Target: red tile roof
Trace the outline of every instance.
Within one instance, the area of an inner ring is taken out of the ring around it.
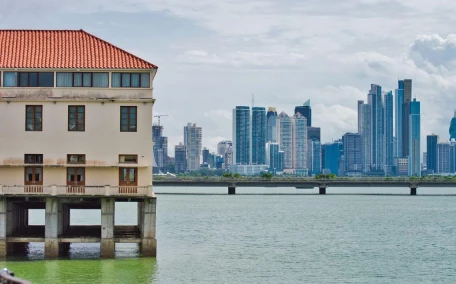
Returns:
[[[66,68],[71,69],[75,68],[86,69],[153,69],[158,67],[134,55],[82,30],[0,30],[0,68]]]

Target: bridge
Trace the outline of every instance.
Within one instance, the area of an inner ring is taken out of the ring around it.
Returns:
[[[345,187],[356,187],[360,188],[379,187],[390,187],[388,188],[407,187],[410,189],[410,195],[416,195],[419,187],[439,187],[456,188],[456,179],[440,178],[423,179],[415,178],[350,178],[328,179],[302,178],[272,178],[270,179],[264,178],[189,178],[160,178],[153,179],[153,186],[181,187],[228,187],[228,194],[236,194],[236,187],[292,187],[300,189],[304,189],[319,188],[319,194],[326,194],[327,187],[334,187],[338,188]]]

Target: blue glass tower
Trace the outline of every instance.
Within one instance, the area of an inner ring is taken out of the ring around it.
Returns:
[[[414,99],[410,103],[409,128],[409,176],[421,176],[421,172],[420,137],[421,133],[420,132],[421,125],[420,124],[420,102]]]
[[[239,164],[246,165],[250,164],[251,131],[250,110],[249,106],[237,106],[233,111],[233,164]]]
[[[396,119],[395,128],[396,146],[395,144],[396,150],[396,157],[403,157],[403,112],[404,92],[403,85],[404,85],[402,80],[401,79],[398,83],[398,89],[396,89],[395,94],[395,115]]]
[[[370,152],[371,160],[371,171],[383,171],[384,169],[384,131],[384,115],[382,97],[382,90],[380,85],[371,84],[371,88],[369,92],[369,104],[371,107],[371,154]]]
[[[277,142],[277,132],[276,127],[277,113],[276,108],[270,107],[269,106],[267,113],[267,119],[266,117],[267,125],[267,134],[266,141],[269,142]]]
[[[333,174],[338,175],[339,169],[339,161],[341,157],[343,154],[343,145],[342,141],[339,140],[332,143],[329,143],[322,145],[322,152],[324,152],[324,169],[329,169],[332,175]]]
[[[384,164],[387,166],[393,166],[394,159],[393,155],[394,151],[394,141],[393,132],[394,118],[393,103],[393,99],[392,90],[384,94],[384,131],[385,147],[385,151]]]
[[[436,173],[437,171],[437,150],[438,136],[434,134],[427,136],[427,146],[426,144],[427,152],[427,156],[426,160],[427,170],[428,173]]]
[[[262,165],[266,164],[266,134],[267,136],[266,129],[266,111],[264,107],[252,107],[252,137],[251,135],[252,142],[252,154],[251,163],[253,164]]]

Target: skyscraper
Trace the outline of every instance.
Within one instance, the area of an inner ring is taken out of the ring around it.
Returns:
[[[371,160],[371,106],[368,104],[364,104],[364,101],[358,101],[358,108],[360,109],[361,113],[358,114],[358,120],[359,118],[358,125],[361,127],[358,130],[358,134],[360,135],[361,141],[361,157],[363,172],[370,172]]]
[[[403,81],[399,81],[398,85],[398,89],[395,90],[395,119],[396,117],[395,126],[395,133],[396,143],[395,147],[396,153],[396,157],[404,157],[403,154],[403,106],[404,98]]]
[[[427,146],[426,144],[427,150],[426,164],[427,166],[427,173],[437,173],[437,150],[438,136],[434,134],[427,136]]]
[[[187,168],[186,155],[186,149],[185,144],[184,146],[182,142],[178,144],[180,145],[175,145],[175,173],[177,174],[185,172]]]
[[[191,171],[198,170],[200,167],[201,162],[202,144],[202,128],[195,125],[197,124],[188,123],[184,128],[184,144],[186,148],[187,154],[187,170]]]
[[[409,152],[409,164],[408,162],[409,170],[409,176],[421,176],[421,165],[420,158],[421,160],[420,149],[420,137],[421,133],[420,128],[421,128],[420,119],[420,102],[414,99],[410,103],[410,111],[408,122],[409,120],[409,133],[408,140],[409,144],[408,148]]]
[[[167,137],[163,137],[163,126],[155,125],[152,126],[152,130],[153,136],[152,134],[153,146],[153,152],[155,161],[159,171],[165,172],[167,171],[165,168],[168,158],[168,142]]]
[[[410,154],[410,129],[409,131],[410,123],[410,117],[411,112],[410,105],[412,98],[412,80],[410,79],[399,80],[399,89],[403,88],[402,119],[402,133],[403,131],[402,138],[402,156],[407,158]]]
[[[270,107],[268,108],[267,117],[267,127],[266,125],[267,130],[267,134],[266,141],[269,142],[277,142],[277,138],[276,123],[277,113],[276,108],[272,107]]]
[[[246,165],[250,164],[251,135],[250,107],[246,106],[237,106],[233,111],[233,164]]]
[[[341,157],[343,154],[343,144],[341,140],[337,140],[332,143],[327,143],[322,145],[322,152],[324,152],[324,163],[323,168],[326,169],[330,170],[331,173],[337,175],[339,174],[339,161]],[[323,156],[322,159],[323,161]]]
[[[368,96],[369,100],[369,104],[371,107],[371,137],[370,141],[371,145],[371,171],[383,171],[384,169],[384,138],[383,134],[384,124],[383,116],[384,117],[382,98],[382,93],[381,86],[373,84],[371,84],[371,88]]]
[[[225,154],[228,149],[228,148],[232,148],[232,141],[227,140],[223,140],[217,144],[217,154],[222,156],[225,155]]]
[[[278,168],[280,167],[280,163],[279,158],[280,160],[279,153],[279,143],[269,142],[266,145],[266,164],[269,165],[269,171],[272,173],[276,174],[276,172],[280,172],[282,169]]]
[[[293,169],[307,169],[308,165],[307,164],[307,123],[306,118],[299,113],[296,113],[292,118],[292,126],[293,138],[292,136],[293,142],[292,149]]]
[[[284,152],[283,167],[285,169],[291,169],[293,166],[292,154],[293,156],[292,147],[293,143],[292,126],[292,118],[288,116],[284,111],[277,117],[277,140],[280,146],[280,150]]]
[[[352,174],[357,174],[361,173],[363,169],[362,165],[361,154],[361,135],[353,133],[346,133],[342,138],[344,151],[345,169],[345,174],[349,175]]]
[[[295,109],[295,114],[299,113],[306,118],[307,122],[307,126],[310,127],[312,126],[312,121],[311,116],[312,118],[311,112],[310,99],[303,104],[303,106],[296,106]]]
[[[451,161],[450,157],[451,149],[450,142],[444,141],[446,142],[443,142],[437,143],[437,173],[441,174],[446,173],[450,173],[451,169],[450,165]]]
[[[252,138],[251,163],[253,164],[262,165],[266,164],[266,134],[267,136],[266,129],[266,111],[264,107],[252,107],[252,133],[251,140]]]
[[[204,164],[208,164],[209,166],[210,162],[210,154],[209,149],[205,148],[202,151],[202,157],[203,161],[201,162]]]
[[[314,139],[320,141],[321,141],[321,128],[319,127],[307,127],[307,139],[309,140]]]
[[[383,97],[384,105],[384,138],[385,142],[384,155],[384,162],[385,166],[393,166],[394,158],[394,142],[393,133],[394,117],[393,98],[392,91],[384,93]]]
[[[308,171],[309,175],[316,175],[320,173],[321,173],[321,144],[319,140],[315,139],[312,139],[308,140],[308,157],[307,161]]]
[[[456,139],[456,110],[454,113],[454,117],[452,119],[450,123],[449,132],[450,136],[450,140],[455,139]]]

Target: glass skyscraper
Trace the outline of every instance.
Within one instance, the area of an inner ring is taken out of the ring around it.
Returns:
[[[268,108],[267,117],[267,127],[266,125],[267,130],[267,134],[266,141],[269,142],[277,142],[277,138],[276,123],[277,113],[276,108],[270,107]]]
[[[288,116],[284,111],[277,117],[277,124],[278,142],[280,146],[280,150],[284,152],[283,165],[283,169],[291,169],[293,166],[293,152],[292,145],[293,147],[292,122],[292,118]]]
[[[368,95],[369,103],[371,107],[371,154],[371,171],[384,171],[384,140],[384,117],[382,97],[382,90],[380,85],[371,84],[371,88]]]
[[[247,106],[237,106],[233,111],[233,164],[247,165],[250,164],[251,133],[250,108]]]
[[[251,140],[252,138],[251,163],[253,164],[262,165],[266,164],[266,134],[267,136],[266,129],[266,111],[264,107],[252,107],[252,135]]]
[[[421,128],[420,121],[420,102],[414,99],[410,103],[409,128],[408,126],[409,132],[409,137],[408,135],[409,145],[408,147],[409,151],[409,176],[421,176],[421,165],[420,158],[421,160],[420,149],[420,137],[421,133],[420,128]]]
[[[302,105],[304,106],[296,106],[295,109],[295,114],[299,113],[306,118],[308,127],[311,127],[312,123],[312,116],[311,111],[310,100],[308,100]]]
[[[426,144],[427,152],[426,164],[427,166],[427,172],[428,174],[437,173],[437,150],[438,136],[434,134],[427,136],[427,146]]]
[[[339,161],[341,157],[343,154],[343,145],[342,141],[338,140],[339,141],[335,141],[332,143],[327,143],[323,145],[322,146],[322,152],[324,152],[324,163],[323,167],[324,169],[328,169],[331,173],[332,174],[338,175],[339,173]],[[323,161],[323,156],[322,159]]]
[[[393,133],[394,117],[393,98],[392,91],[384,93],[384,133],[385,145],[384,164],[387,166],[393,166],[394,158],[394,140]]]
[[[308,171],[309,175],[316,175],[320,173],[321,171],[321,144],[319,140],[315,139],[311,139],[309,140],[308,141],[308,157],[307,161],[308,165]]]
[[[395,126],[395,130],[396,146],[395,144],[396,152],[396,157],[403,157],[403,104],[404,98],[403,81],[399,81],[398,85],[398,89],[396,89],[395,94],[395,119],[396,117]]]
[[[293,162],[293,169],[307,169],[307,123],[306,118],[299,113],[296,113],[292,118],[293,143],[292,147],[293,149],[293,158],[292,156]]]
[[[409,147],[410,147],[410,140],[409,142],[410,137],[409,132],[410,134],[409,126],[410,128],[410,119],[411,109],[410,104],[412,97],[412,80],[410,79],[399,80],[399,88],[403,88],[402,121],[402,134],[403,132],[402,139],[402,149],[403,147],[402,153],[403,157],[407,157],[411,155]]]

